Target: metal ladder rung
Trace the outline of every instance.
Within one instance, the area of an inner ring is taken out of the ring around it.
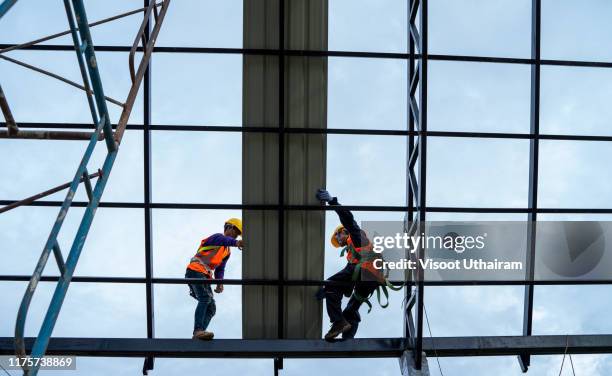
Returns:
[[[163,0],[162,11],[156,17],[157,21],[151,32],[151,37],[144,49],[144,54],[137,71],[125,104],[122,104],[123,111],[117,124],[117,131],[113,130],[109,115],[100,74],[97,63],[86,14],[84,0],[63,0],[84,85],[95,130],[91,135],[90,141],[72,181],[68,185],[69,190],[59,212],[20,305],[15,326],[15,351],[21,356],[26,356],[24,336],[27,317],[33,295],[49,257],[49,252],[53,252],[62,275],[57,284],[38,334],[31,347],[30,357],[42,357],[45,353],[80,255],[82,251],[110,173],[115,162],[122,133],[125,128],[151,55],[159,31],[170,0]],[[65,261],[57,239],[67,213],[71,205],[80,182],[84,182],[90,202],[85,211]],[[105,138],[108,151],[101,169],[95,174],[89,175],[86,168],[91,158],[98,140]],[[146,16],[137,35],[136,43],[150,17],[152,7],[158,6],[151,0],[146,8]],[[29,376],[36,376],[39,369],[38,365],[24,367],[24,373]],[[90,179],[97,175],[98,180],[93,188]],[[151,369],[153,365],[152,360],[145,365],[145,369]],[[44,192],[34,197],[41,197],[48,192]]]
[[[53,247],[53,251],[59,270],[62,277],[64,276],[66,270],[66,266],[59,245],[56,241]]]
[[[0,208],[0,214],[2,213],[21,206],[29,204],[37,200],[50,195],[58,192],[65,189],[70,188],[71,182],[66,183],[48,190],[29,197],[25,199],[18,201]],[[97,178],[102,176],[102,170],[100,169],[96,173],[89,175],[89,179]],[[83,178],[80,179],[83,180]]]
[[[92,133],[90,132],[66,131],[57,131],[35,130],[19,130],[12,134],[10,130],[0,130],[0,138],[28,139],[33,140],[90,140]]]
[[[68,131],[57,131],[35,130],[21,130],[17,128],[17,131],[7,130],[0,130],[0,138],[31,139],[63,140],[90,140],[93,134],[92,132]],[[105,138],[101,131],[104,126],[106,117],[105,118],[104,114],[96,126],[95,132],[98,142]],[[0,104],[3,102],[0,98]],[[110,137],[112,140],[112,133]]]

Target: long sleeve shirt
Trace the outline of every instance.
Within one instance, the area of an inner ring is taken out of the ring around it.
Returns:
[[[353,215],[351,212],[340,205],[336,197],[334,197],[330,202],[329,200],[329,205],[334,207],[334,211],[337,213],[341,223],[348,232],[352,240],[355,247],[362,247],[362,239],[365,240],[365,235],[355,220]]]

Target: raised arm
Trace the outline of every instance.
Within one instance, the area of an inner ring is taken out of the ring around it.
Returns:
[[[233,238],[228,236],[224,236],[224,235],[220,233],[217,233],[210,236],[206,239],[205,246],[239,246],[239,241]]]
[[[323,189],[318,189],[316,197],[323,203],[327,203],[328,205],[333,207],[338,216],[341,223],[348,232],[356,247],[360,247],[362,246],[361,242],[362,232],[359,226],[355,220],[353,214],[348,210],[343,207],[338,201],[337,197],[332,197],[328,191]]]

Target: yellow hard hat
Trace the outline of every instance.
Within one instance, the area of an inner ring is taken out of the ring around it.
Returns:
[[[338,225],[333,232],[330,240],[333,247],[338,248],[340,247],[340,245],[336,237],[337,233],[345,228],[344,227],[344,226],[342,225]]]
[[[229,218],[225,223],[225,224],[229,224],[235,226],[240,232],[241,235],[242,233],[242,223],[241,219],[235,218]]]

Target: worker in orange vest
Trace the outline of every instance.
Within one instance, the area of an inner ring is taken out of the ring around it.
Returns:
[[[242,223],[240,219],[234,218],[230,218],[225,222],[223,234],[219,233],[214,234],[202,240],[197,252],[192,258],[187,267],[185,278],[197,278],[222,280],[224,275],[225,267],[230,256],[230,247],[237,247],[242,250],[243,244],[243,240],[237,240],[236,238],[242,235]],[[190,295],[195,298],[198,302],[195,312],[193,339],[211,340],[214,336],[214,333],[206,330],[210,322],[216,311],[216,305],[210,283],[203,284],[201,283],[189,283]],[[218,283],[214,291],[217,293],[223,293],[223,284]]]
[[[327,281],[337,281],[345,283],[344,285],[327,285],[318,295],[326,300],[327,312],[331,322],[331,328],[325,336],[325,340],[332,340],[341,334],[343,339],[354,338],[360,321],[359,308],[377,288],[378,284],[385,280],[381,272],[373,267],[373,258],[380,257],[372,251],[372,244],[364,232],[355,221],[352,213],[340,205],[336,197],[332,197],[330,193],[323,189],[318,189],[316,196],[319,201],[333,206],[340,219],[341,225],[337,226],[332,235],[331,240],[332,246],[336,248],[344,247],[341,257],[346,251],[347,264],[343,269],[330,277]],[[343,311],[341,305],[343,295],[350,298],[346,307]]]

